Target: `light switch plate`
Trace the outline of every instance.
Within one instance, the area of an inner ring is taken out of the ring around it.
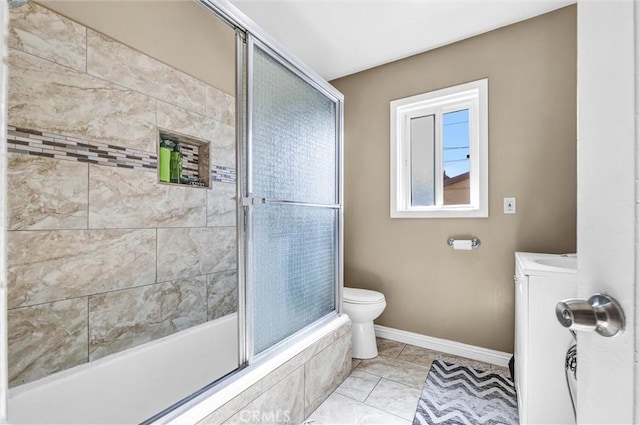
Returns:
[[[516,198],[514,197],[505,197],[504,200],[504,214],[516,214]]]

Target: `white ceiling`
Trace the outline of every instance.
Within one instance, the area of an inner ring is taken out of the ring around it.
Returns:
[[[230,0],[233,4],[264,29],[274,38],[327,80],[347,75],[448,44],[572,4],[575,0],[344,0]]]

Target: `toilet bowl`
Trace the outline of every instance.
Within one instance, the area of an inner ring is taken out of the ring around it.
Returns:
[[[374,329],[373,322],[384,310],[386,306],[385,296],[380,292],[369,290],[344,287],[343,290],[343,312],[348,315],[352,322],[352,357],[360,359],[368,359],[376,357],[378,354]]]

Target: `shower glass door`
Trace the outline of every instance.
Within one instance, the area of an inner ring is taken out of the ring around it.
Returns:
[[[250,357],[261,353],[311,324],[336,311],[339,275],[341,204],[339,122],[340,101],[315,85],[265,46],[250,37],[248,43],[248,107],[249,111],[247,161],[247,193],[243,203],[247,210],[247,298],[249,333],[248,341]]]

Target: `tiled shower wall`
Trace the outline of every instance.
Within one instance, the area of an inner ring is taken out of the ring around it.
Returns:
[[[9,132],[8,179],[9,211],[8,217],[9,379],[13,387],[237,311],[236,272],[234,97],[139,52],[31,2],[10,12],[8,122],[14,128]],[[158,127],[210,141],[213,184],[211,190],[158,184],[156,171]]]

